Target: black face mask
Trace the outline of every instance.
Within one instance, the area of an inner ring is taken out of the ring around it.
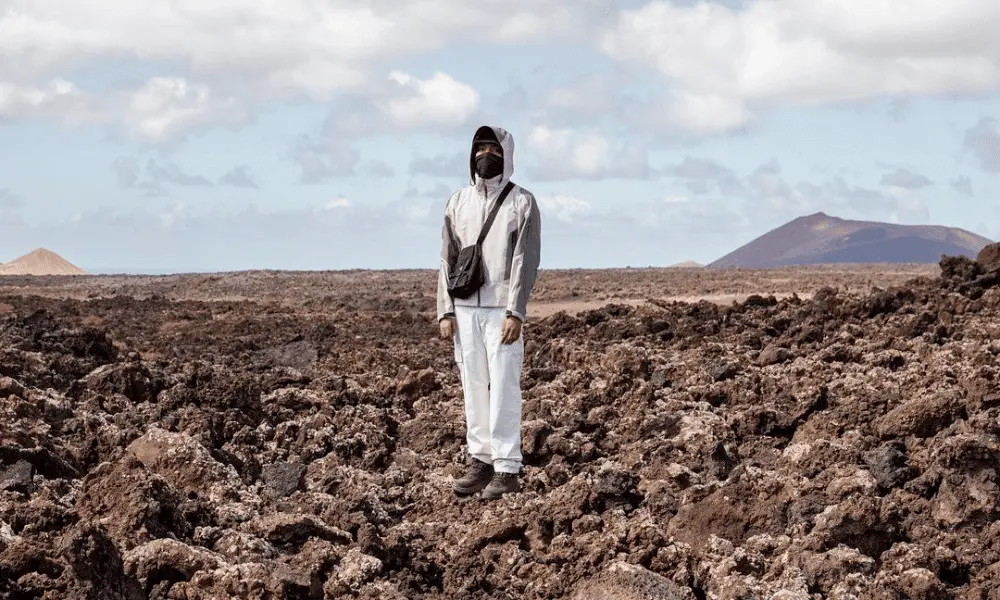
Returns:
[[[476,158],[476,172],[482,179],[490,179],[501,174],[503,170],[503,158],[491,153],[486,153]]]

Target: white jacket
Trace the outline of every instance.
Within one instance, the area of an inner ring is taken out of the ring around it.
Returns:
[[[475,174],[475,158],[470,148],[470,185],[459,190],[450,197],[445,208],[437,299],[437,315],[440,320],[453,314],[455,305],[490,307],[504,307],[509,315],[525,320],[528,300],[536,279],[540,260],[540,215],[535,197],[527,190],[515,184],[502,205],[483,243],[482,250],[486,283],[477,293],[466,299],[452,298],[448,292],[449,268],[462,248],[475,243],[495,201],[513,173],[514,140],[510,133],[500,127],[485,127],[476,132],[491,131],[503,149],[504,166],[502,174],[486,181]]]

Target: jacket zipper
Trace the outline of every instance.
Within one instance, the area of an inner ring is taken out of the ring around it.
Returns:
[[[481,227],[485,226],[486,215],[488,214],[489,210],[489,203],[488,188],[484,188],[484,216],[481,221]],[[481,308],[481,287],[477,292],[477,308]],[[484,263],[483,267],[485,270],[485,253],[482,254],[482,259]],[[485,245],[485,239],[484,242]]]

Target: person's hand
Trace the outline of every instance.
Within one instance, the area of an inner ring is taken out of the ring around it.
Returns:
[[[514,343],[520,338],[522,325],[520,320],[512,316],[508,316],[504,321],[501,332],[501,343],[507,345]]]
[[[454,337],[455,333],[455,320],[449,317],[441,320],[439,325],[441,338],[446,340]]]

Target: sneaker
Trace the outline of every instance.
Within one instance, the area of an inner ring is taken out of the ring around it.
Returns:
[[[471,467],[463,476],[454,482],[454,489],[455,493],[463,495],[469,495],[474,494],[484,489],[490,482],[494,474],[492,465],[473,458]]]
[[[498,472],[494,474],[492,479],[483,491],[482,496],[488,500],[495,500],[501,498],[504,494],[520,492],[520,482],[518,474]]]

